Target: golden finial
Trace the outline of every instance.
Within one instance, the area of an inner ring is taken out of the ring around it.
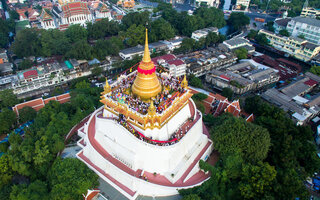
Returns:
[[[188,83],[186,79],[186,75],[184,75],[184,78],[182,82],[181,81],[181,86],[186,89],[188,87]]]
[[[148,109],[148,114],[152,116],[156,114],[156,109],[154,105],[153,101],[151,98],[150,102],[151,100],[150,105]]]
[[[145,44],[144,55],[142,61],[146,63],[149,62],[151,62],[150,54],[148,44],[148,30],[146,27],[146,35]]]
[[[106,94],[110,92],[111,90],[111,88],[109,84],[107,79],[106,78],[106,83],[104,87],[104,91]]]

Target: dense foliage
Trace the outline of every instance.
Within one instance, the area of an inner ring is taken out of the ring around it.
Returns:
[[[290,120],[282,110],[266,103],[258,97],[246,98],[245,107],[246,113],[254,113],[255,117],[254,123],[247,123],[243,118],[235,118],[227,113],[217,118],[210,115],[204,116],[204,121],[211,129],[210,133],[216,150],[220,152],[220,158],[216,165],[212,166],[200,160],[200,167],[206,171],[211,171],[211,178],[201,186],[186,190],[179,191],[185,199],[293,199],[297,198],[302,199],[308,199],[308,194],[304,182],[308,176],[319,170],[319,160],[316,155],[316,151],[311,129],[307,126],[297,126]]]
[[[94,23],[87,23],[87,29],[79,25],[70,25],[66,31],[62,32],[57,29],[42,30],[29,28],[19,31],[12,46],[12,50],[18,57],[41,56],[49,57],[50,56],[60,55],[66,58],[87,59],[97,58],[102,59],[109,55],[117,55],[125,46],[132,47],[140,44],[144,44],[145,34],[145,26],[149,27],[149,42],[154,42],[173,38],[176,34],[180,35],[189,36],[195,30],[211,26],[220,28],[224,26],[225,22],[223,12],[215,8],[208,8],[202,7],[197,9],[194,15],[190,16],[185,12],[179,13],[170,6],[160,6],[161,13],[161,17],[155,20],[151,20],[149,11],[141,12],[133,12],[124,16],[121,24],[115,21],[111,21],[104,19]],[[211,36],[197,47],[192,46],[193,49],[214,44],[222,40],[217,36]],[[6,25],[2,27],[7,31]]]
[[[236,31],[243,29],[245,26],[250,24],[250,18],[247,16],[242,12],[232,12],[229,17],[228,22],[229,25]]]
[[[27,120],[34,118],[34,123],[27,129],[25,129],[25,135],[23,138],[17,134],[11,133],[9,139],[10,149],[8,149],[5,155],[0,158],[1,171],[0,194],[0,199],[82,199],[82,195],[89,188],[97,187],[97,176],[82,163],[78,159],[72,158],[63,160],[56,158],[59,152],[64,149],[65,136],[75,124],[79,122],[96,108],[100,106],[99,99],[99,95],[102,89],[100,88],[90,88],[90,84],[84,79],[73,81],[71,96],[71,103],[61,104],[55,101],[51,101],[34,116],[34,111],[27,108],[22,110],[23,116],[19,116]],[[11,180],[19,180],[18,182]]]

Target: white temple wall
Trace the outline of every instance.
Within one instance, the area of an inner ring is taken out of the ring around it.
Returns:
[[[200,152],[196,151],[197,142],[201,140],[205,145],[207,141],[207,136],[204,141],[200,139],[203,137],[202,124],[201,117],[198,121],[184,137],[176,144],[168,146],[157,146],[146,143],[137,138],[114,120],[100,118],[96,118],[96,132],[95,139],[100,142],[101,146],[103,147],[112,155],[125,163],[133,169],[142,169],[151,172],[155,172],[163,174],[163,175],[169,172],[171,174],[184,157],[187,154],[191,155]]]

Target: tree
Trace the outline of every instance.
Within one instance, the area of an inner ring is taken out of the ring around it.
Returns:
[[[202,85],[201,79],[200,79],[196,77],[192,74],[192,75],[189,76],[188,81],[189,79],[189,84],[192,86],[199,88],[203,88],[203,83]]]
[[[259,32],[251,29],[247,36],[249,39],[254,39],[257,35],[258,33]]]
[[[285,29],[283,29],[279,31],[279,34],[283,36],[289,37],[290,36],[288,31]]]
[[[201,199],[198,195],[194,194],[190,194],[190,195],[183,196],[182,200],[201,200]]]
[[[28,106],[25,107],[20,110],[19,111],[19,121],[22,123],[26,122],[35,118],[37,114],[36,110],[35,110],[32,108]]]
[[[196,42],[194,39],[190,38],[184,38],[182,41],[181,46],[177,49],[175,49],[175,52],[178,53],[184,53],[189,52],[193,50]]]
[[[68,39],[71,43],[78,43],[76,42],[87,40],[87,36],[88,34],[86,29],[78,24],[74,24],[74,25],[69,26],[67,30],[66,29],[65,34]]]
[[[194,94],[192,97],[192,99],[200,101],[206,100],[205,99],[209,96],[203,93],[196,93],[198,94]]]
[[[238,59],[239,60],[248,58],[247,57],[248,53],[247,49],[243,48],[238,48],[240,49],[236,49],[234,52],[236,55]]]
[[[41,55],[41,44],[39,38],[39,36],[41,32],[36,29],[30,28],[26,28],[28,29],[24,29],[18,32],[15,38],[13,45],[12,44],[13,51],[18,57],[23,58],[21,57],[37,56]]]
[[[103,69],[100,67],[98,66],[93,69],[92,70],[92,74],[96,76],[98,76],[102,75]]]
[[[269,40],[267,38],[265,34],[257,34],[256,38],[254,39],[256,40],[258,44],[263,45],[268,45],[269,44]]]
[[[234,93],[232,89],[227,87],[225,87],[224,89],[223,87],[222,94],[221,92],[222,96],[227,97],[229,101],[232,101]]]
[[[145,38],[145,27],[143,25],[139,25],[133,24],[127,30],[125,34],[126,39],[126,43],[130,46],[132,47],[137,45],[140,44],[144,44]]]
[[[14,173],[13,172],[10,165],[9,158],[7,155],[2,155],[0,158],[0,189],[1,191],[3,187],[9,183],[10,183]]]
[[[276,171],[274,166],[270,166],[268,163],[264,163],[260,161],[257,165],[253,165],[251,164],[245,165],[242,169],[242,176],[241,181],[239,184],[239,188],[241,192],[241,195],[246,199],[261,199],[266,196],[270,194],[270,191],[272,187],[276,177]]]
[[[92,171],[83,163],[79,160],[75,158],[67,158],[63,160],[57,158],[49,172],[48,176],[49,184],[52,189],[50,195],[51,199],[75,199],[73,200],[80,199],[84,198],[81,195],[86,193],[88,188],[95,188],[98,184],[98,176]]]
[[[75,89],[85,89],[90,88],[90,83],[89,83],[84,80],[82,81],[77,83],[75,87],[77,88]]]
[[[313,65],[310,69],[310,72],[314,74],[319,76],[320,74],[320,66]]]
[[[7,89],[0,91],[0,99],[1,105],[0,103],[0,108],[11,107],[12,107],[19,102],[18,101],[18,100],[16,96],[13,92],[13,90]]]
[[[16,121],[16,113],[15,115],[14,111],[10,110],[7,108],[3,108],[0,113],[0,134],[9,133],[13,127]]]
[[[228,22],[235,30],[240,30],[244,28],[245,26],[250,24],[250,18],[243,13],[241,12],[232,12],[229,17]]]
[[[117,35],[120,30],[120,27],[118,22],[114,21],[115,20],[110,21],[106,18],[107,19],[103,19],[94,23],[89,23],[87,24],[88,36],[91,39],[103,39],[106,37],[114,36]]]
[[[218,35],[214,32],[209,32],[205,40],[206,47],[207,46],[212,46],[219,42],[219,35]]]
[[[133,25],[137,25],[135,26],[137,27],[141,25],[142,26],[146,26],[146,24],[150,24],[150,20],[149,15],[150,17],[150,12],[146,11],[142,12],[137,12],[129,13],[123,17],[121,21],[123,26],[122,30],[126,30]]]
[[[78,41],[72,45],[71,49],[67,52],[66,56],[67,58],[84,59],[90,60],[94,58],[93,57],[92,52],[93,52],[92,47],[88,44],[86,40],[80,40]]]
[[[304,39],[305,39],[305,36],[302,34],[301,34],[297,36],[299,37],[297,38]]]
[[[226,119],[222,124],[216,127],[212,130],[210,132],[214,141],[214,145],[217,150],[223,155],[232,153],[236,152],[240,154],[243,158],[249,162],[255,163],[256,162],[261,161],[266,158],[269,150],[270,144],[270,138],[269,134],[267,130],[261,127],[251,123],[247,123],[244,119],[240,118],[231,117]]]
[[[46,183],[39,180],[36,180],[29,185],[25,184],[15,185],[12,187],[12,191],[10,194],[10,199],[13,200],[18,200],[37,199],[41,199],[45,200],[49,199],[48,194],[48,190],[47,185]]]
[[[41,33],[40,39],[42,47],[42,55],[44,56],[61,55],[65,55],[67,51],[71,48],[71,46],[70,42],[65,33],[57,29],[51,29],[47,30],[42,30],[42,35]]]
[[[20,70],[23,70],[31,68],[33,66],[33,62],[32,61],[28,59],[24,59],[18,66],[19,71]]]
[[[199,7],[194,11],[194,15],[198,16],[202,19],[204,20],[204,27],[214,27],[221,28],[226,25],[226,23],[224,19],[224,15],[222,11],[214,7],[209,7],[211,8],[205,7]]]
[[[275,29],[273,25],[274,25],[274,22],[272,21],[270,21],[266,23],[265,26],[266,27],[268,31],[275,32]]]
[[[150,36],[150,40],[155,42],[155,41],[171,39],[172,38],[175,36],[175,31],[171,24],[162,18],[156,20],[151,23]]]

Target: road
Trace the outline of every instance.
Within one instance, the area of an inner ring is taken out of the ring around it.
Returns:
[[[266,20],[266,22],[273,21],[278,17],[268,15],[268,14],[259,13],[255,12],[246,12],[245,15],[246,15],[251,19],[249,20],[254,20],[256,18],[262,18]]]

